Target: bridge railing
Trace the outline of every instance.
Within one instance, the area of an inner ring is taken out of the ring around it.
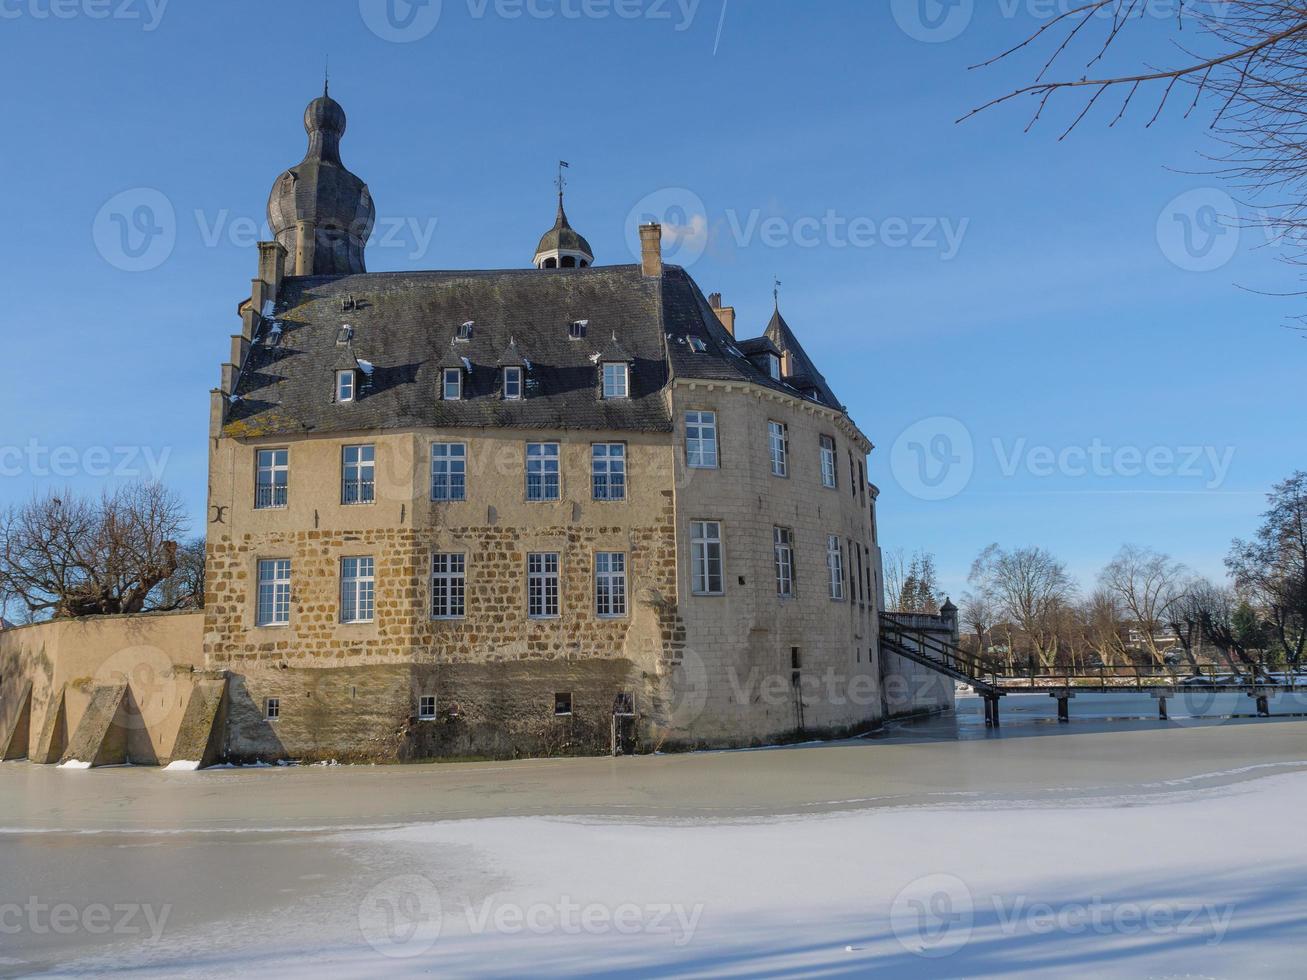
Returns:
[[[913,654],[934,662],[947,670],[978,683],[993,683],[998,665],[969,653],[933,632],[907,625],[897,619],[891,614],[882,614],[880,623],[882,639],[892,648],[896,648],[911,658]]]

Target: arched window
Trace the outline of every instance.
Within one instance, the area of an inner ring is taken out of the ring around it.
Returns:
[[[563,256],[561,263],[562,268],[572,268],[576,267],[576,258],[573,256]]]
[[[580,268],[586,268],[590,265],[586,260],[582,259],[580,262]]]
[[[545,259],[543,266],[544,269],[553,269],[557,268],[557,260],[552,257]]]

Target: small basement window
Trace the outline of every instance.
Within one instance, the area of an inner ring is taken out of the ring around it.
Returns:
[[[342,370],[337,372],[336,385],[336,401],[341,404],[355,401],[356,387],[356,376],[354,370]]]
[[[280,699],[275,697],[265,699],[265,718],[268,720],[278,720],[280,713]]]
[[[419,702],[419,720],[426,721],[431,721],[436,719],[436,708],[437,702],[435,696],[421,696]]]
[[[555,716],[570,716],[573,712],[573,706],[572,695],[569,691],[562,693],[556,693],[554,699],[554,712]]]
[[[448,368],[443,370],[442,392],[444,400],[460,400],[462,396],[462,371],[457,368]]]

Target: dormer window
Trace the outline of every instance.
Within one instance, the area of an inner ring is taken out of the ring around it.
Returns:
[[[603,398],[608,399],[623,399],[629,397],[629,367],[626,363],[616,362],[607,362],[602,365],[603,383]]]
[[[336,375],[336,403],[350,403],[356,400],[356,372],[352,370],[339,370]]]
[[[585,338],[589,322],[588,320],[579,320],[571,323],[569,327],[569,338],[572,340],[580,340]]]
[[[774,354],[770,353],[766,356],[767,372],[772,379],[778,381],[782,379],[781,370],[781,358]]]
[[[691,335],[688,339],[688,344],[692,352],[697,353],[707,353],[707,348],[706,342],[700,337]]]
[[[523,396],[523,369],[519,367],[505,367],[503,373],[503,399],[508,400],[521,400]]]
[[[471,340],[473,335],[475,325],[473,320],[464,323],[460,326],[456,336],[458,341],[466,342]]]
[[[457,368],[445,368],[442,373],[442,393],[443,399],[448,401],[461,400],[463,387],[463,372]]]

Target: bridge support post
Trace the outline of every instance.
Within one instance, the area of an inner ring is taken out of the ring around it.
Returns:
[[[1257,716],[1265,718],[1271,716],[1269,705],[1269,695],[1263,691],[1257,690],[1249,691],[1249,696],[1255,699]]]
[[[1069,715],[1069,701],[1075,697],[1073,692],[1065,689],[1057,691],[1050,692],[1050,697],[1057,699],[1058,719],[1059,723],[1068,724],[1070,720]]]
[[[1154,692],[1152,696],[1158,701],[1158,715],[1159,721],[1169,721],[1168,699],[1176,694],[1174,691],[1166,690],[1167,691]]]
[[[995,728],[1001,727],[999,704],[1001,695],[995,694],[984,694],[985,713],[985,721],[986,727]]]

